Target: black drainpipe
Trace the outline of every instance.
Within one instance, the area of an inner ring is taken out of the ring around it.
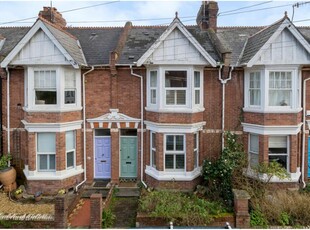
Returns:
[[[4,155],[3,154],[3,132],[2,123],[3,119],[2,118],[3,114],[2,111],[3,99],[2,92],[3,94],[2,85],[3,78],[4,77],[0,76],[0,103],[1,101],[0,110],[0,140],[1,138],[0,143],[0,156]]]

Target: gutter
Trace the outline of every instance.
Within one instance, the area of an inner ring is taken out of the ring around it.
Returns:
[[[222,71],[223,64],[220,64],[219,67],[219,73],[218,78],[219,80],[222,84],[222,128],[221,126],[222,135],[221,139],[223,140],[221,141],[222,147],[222,152],[224,149],[224,143],[225,135],[224,130],[225,132],[225,86],[227,82],[231,80],[232,76],[232,72],[234,68],[234,66],[231,66],[230,70],[229,68],[229,77],[227,79],[223,79],[221,69]]]
[[[310,78],[308,78],[303,80],[303,122],[302,139],[302,166],[301,175],[303,186],[304,189],[306,186],[305,179],[304,181],[305,168],[304,162],[305,164],[305,141],[306,123],[306,83]]]
[[[84,73],[82,77],[82,81],[83,95],[83,130],[83,148],[84,166],[84,180],[75,187],[75,191],[77,192],[79,187],[86,182],[86,171],[87,173],[86,166],[86,110],[85,87],[85,80],[86,74],[87,74],[93,71],[95,67],[93,66],[91,66],[91,69]]]
[[[140,86],[141,104],[141,126],[140,130],[141,130],[140,138],[141,158],[141,172],[140,170],[141,176],[141,183],[145,186],[143,187],[147,188],[147,186],[143,179],[143,163],[144,151],[143,144],[144,138],[143,140],[144,134],[144,115],[143,104],[144,100],[143,93],[143,77],[140,75],[134,73],[133,70],[132,65],[130,65],[131,73],[131,75],[136,77],[140,78]]]

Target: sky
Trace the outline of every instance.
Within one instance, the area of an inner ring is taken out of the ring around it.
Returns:
[[[31,26],[37,17],[38,13],[43,7],[52,5],[58,9],[66,20],[68,26],[124,26],[126,21],[130,21],[135,25],[169,25],[175,16],[175,12],[178,12],[178,16],[185,25],[195,25],[196,16],[202,1],[138,1],[120,0],[98,1],[66,0],[42,1],[4,1],[0,0],[0,7],[1,11],[0,18],[0,26]],[[294,22],[296,26],[310,26],[310,1],[278,1],[218,1],[219,9],[218,22],[218,26],[263,26],[272,24],[283,17],[286,10],[289,18]],[[299,7],[294,6],[294,18],[293,15],[293,4],[300,3]]]

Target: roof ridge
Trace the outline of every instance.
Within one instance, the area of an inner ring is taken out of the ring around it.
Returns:
[[[165,28],[169,27],[169,25],[133,25],[133,28]]]
[[[65,27],[62,27],[52,23],[45,19],[39,16],[37,20],[40,20],[44,23],[46,23],[51,26],[55,28],[56,29],[57,29],[66,34],[72,38],[76,40],[78,40],[75,36],[64,30]]]
[[[125,27],[123,26],[111,26],[107,27],[97,26],[67,26],[63,28],[68,29],[122,29]]]
[[[217,27],[217,29],[230,28],[238,28],[236,29],[241,28],[260,28],[269,27],[267,26],[221,26]]]

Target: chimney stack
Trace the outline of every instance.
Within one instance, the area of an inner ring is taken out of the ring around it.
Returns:
[[[217,19],[218,9],[219,11],[218,5],[216,1],[202,1],[202,4],[198,12],[196,20],[197,24],[200,28],[202,30],[213,29],[216,33],[217,27]]]
[[[61,13],[59,13],[55,7],[43,7],[43,10],[40,11],[38,15],[40,17],[52,23],[61,27],[66,27],[66,20],[63,18]]]

